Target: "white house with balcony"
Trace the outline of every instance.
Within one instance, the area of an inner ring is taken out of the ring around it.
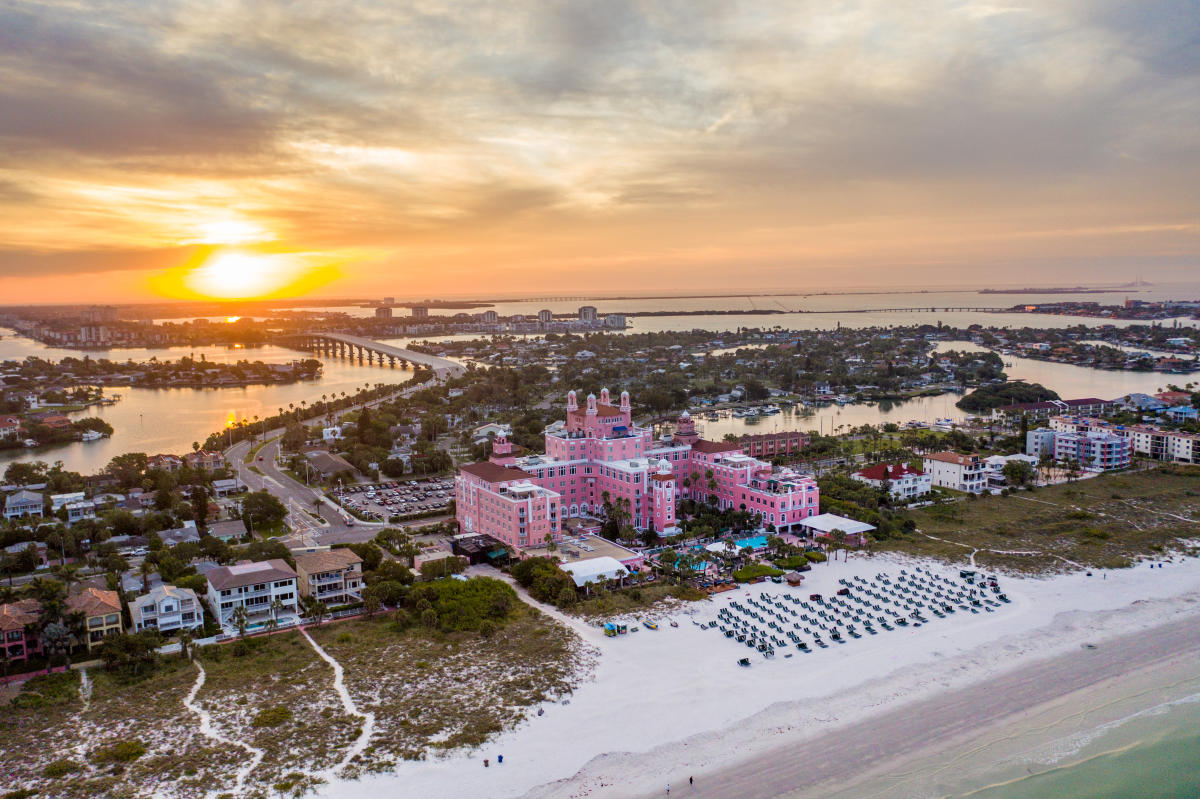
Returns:
[[[184,629],[198,629],[203,627],[203,609],[199,599],[193,590],[169,585],[158,585],[148,593],[130,601],[129,605],[134,631],[139,632],[146,629],[156,629],[164,633],[168,633]]]
[[[224,628],[233,628],[232,617],[238,607],[245,607],[251,626],[264,623],[271,618],[298,621],[298,588],[296,572],[283,559],[272,559],[267,561],[242,563],[216,568],[206,573],[207,583],[206,600],[218,622]],[[272,607],[277,599],[283,606],[277,614]]]

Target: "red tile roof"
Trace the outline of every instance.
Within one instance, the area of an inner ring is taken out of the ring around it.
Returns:
[[[736,451],[740,452],[742,448],[742,444],[738,442],[716,442],[700,439],[692,444],[692,449],[699,452],[709,454]]]
[[[121,603],[117,591],[109,591],[87,586],[82,592],[67,599],[67,605],[73,612],[82,612],[87,618],[121,612]]]
[[[25,626],[31,624],[36,621],[40,610],[40,604],[34,599],[24,599],[16,602],[0,605],[0,632],[11,632],[23,630]]]
[[[516,467],[505,466],[489,462],[478,462],[461,466],[460,470],[491,483],[505,482],[515,480],[525,480],[530,479],[532,475]]]
[[[923,471],[911,468],[906,464],[877,464],[858,471],[854,473],[866,479],[879,481],[897,479],[909,475],[923,476]]]

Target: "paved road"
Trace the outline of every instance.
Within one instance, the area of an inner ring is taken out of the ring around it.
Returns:
[[[335,543],[356,543],[370,540],[386,525],[382,522],[365,522],[353,519],[331,500],[325,498],[319,488],[296,481],[280,469],[276,461],[280,451],[279,437],[284,433],[282,427],[266,432],[267,444],[257,453],[252,465],[242,463],[248,452],[257,441],[240,441],[225,451],[226,462],[238,471],[239,476],[251,490],[266,490],[282,502],[289,510],[288,522],[295,532],[287,543],[298,546],[329,545]],[[336,414],[338,419],[365,406],[374,407],[444,381],[439,372],[433,380],[418,385],[408,385],[386,396],[340,410]],[[308,511],[320,515],[321,523],[302,511]],[[311,422],[325,419],[322,415],[305,420]],[[263,474],[252,472],[250,465],[259,469]],[[434,520],[421,520],[427,525]]]

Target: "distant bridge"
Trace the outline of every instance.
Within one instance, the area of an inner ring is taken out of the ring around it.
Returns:
[[[390,366],[414,364],[429,367],[437,374],[458,375],[466,370],[462,365],[451,360],[387,344],[370,339],[341,333],[312,332],[287,337],[279,341],[301,350],[317,352],[329,356],[343,356],[360,362],[374,363],[376,359],[381,366],[386,358]]]

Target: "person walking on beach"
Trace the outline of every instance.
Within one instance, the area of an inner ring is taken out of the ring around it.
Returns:
[[[694,777],[690,776],[689,777],[689,784],[690,786],[694,786]]]
[[[670,790],[670,784],[668,783],[666,787],[666,792],[669,796]]]

